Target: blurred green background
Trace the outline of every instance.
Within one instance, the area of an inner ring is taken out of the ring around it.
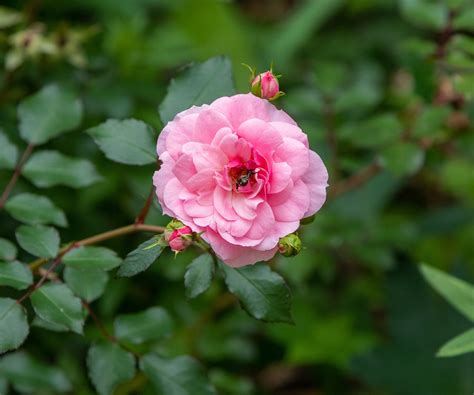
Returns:
[[[156,304],[167,308],[175,320],[174,336],[151,346],[165,355],[192,354],[202,361],[219,393],[227,395],[340,395],[465,395],[474,391],[474,360],[472,355],[437,360],[435,353],[444,342],[469,327],[468,322],[426,284],[416,268],[423,261],[471,282],[474,277],[474,24],[473,1],[375,0],[67,0],[2,1],[0,12],[0,128],[20,147],[26,146],[18,136],[16,106],[20,100],[52,81],[78,90],[85,102],[85,118],[80,128],[49,143],[47,148],[94,161],[103,179],[99,183],[80,190],[56,187],[40,191],[66,211],[70,226],[61,230],[62,241],[74,240],[131,223],[149,193],[154,166],[134,167],[108,162],[84,130],[109,118],[140,118],[159,131],[162,127],[157,110],[171,78],[186,64],[222,54],[232,58],[237,91],[248,92],[248,71],[240,63],[254,65],[263,72],[272,61],[286,95],[276,103],[297,120],[329,168],[331,198],[312,223],[301,228],[305,249],[294,259],[277,258],[271,265],[285,277],[292,289],[295,325],[259,323],[248,316],[226,295],[221,279],[195,301],[186,300],[183,283],[184,270],[197,251],[164,255],[149,271],[131,279],[111,279],[104,294],[93,306],[108,325],[118,313],[135,312]],[[55,335],[35,327],[23,348],[43,362],[61,367],[74,384],[73,394],[94,394],[87,377],[84,360],[88,341],[72,333]],[[144,239],[138,234],[105,243],[124,256]],[[0,212],[0,237],[11,238],[18,223],[4,211]],[[153,394],[148,382],[136,380],[116,393]],[[167,224],[156,203],[147,221],[154,224]],[[36,190],[26,179],[21,179],[13,193]],[[6,184],[12,172],[1,170],[0,187]],[[85,338],[98,335],[93,325],[88,325]],[[12,295],[13,291],[0,288],[0,295]],[[25,252],[21,261],[32,261]]]

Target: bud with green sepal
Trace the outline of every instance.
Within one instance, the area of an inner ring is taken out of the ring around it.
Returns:
[[[256,70],[248,65],[242,64],[250,70],[251,74],[250,83],[251,81],[251,93],[259,97],[272,101],[284,95],[285,93],[279,90],[279,84],[278,79],[282,75],[275,75],[271,66],[270,70],[256,75]]]
[[[280,239],[278,245],[278,250],[283,256],[288,257],[295,256],[301,251],[302,247],[302,243],[300,237],[296,233],[292,233]]]

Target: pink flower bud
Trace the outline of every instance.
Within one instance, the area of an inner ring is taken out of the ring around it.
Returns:
[[[279,85],[277,77],[270,71],[265,72],[260,74],[255,77],[252,82],[252,92],[257,96],[270,100],[276,99],[279,95]]]
[[[171,250],[175,252],[180,252],[186,249],[192,242],[192,230],[187,226],[183,226],[182,228],[176,229],[171,232],[165,232],[165,237]]]

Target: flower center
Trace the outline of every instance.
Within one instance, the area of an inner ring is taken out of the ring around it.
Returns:
[[[247,188],[244,187],[251,186],[255,181],[255,176],[259,169],[256,168],[255,162],[251,160],[244,163],[230,163],[228,167],[228,175],[232,184],[233,188],[237,191]]]

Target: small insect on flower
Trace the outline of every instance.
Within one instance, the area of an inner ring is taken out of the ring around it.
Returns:
[[[240,175],[240,176],[236,181],[236,188],[238,191],[239,186],[242,187],[248,185],[251,176],[257,173],[257,171],[255,170],[247,170],[247,173]]]

